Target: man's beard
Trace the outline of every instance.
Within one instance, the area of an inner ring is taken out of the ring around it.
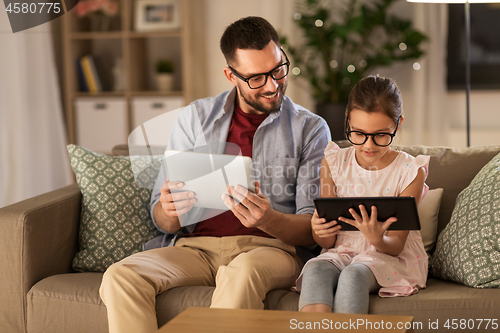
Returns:
[[[259,94],[254,97],[256,98],[249,99],[251,98],[244,95],[241,89],[238,89],[239,93],[241,97],[245,102],[247,104],[251,107],[257,111],[262,112],[265,114],[270,114],[280,111],[282,103],[287,86],[287,81],[284,83],[279,85],[277,89],[278,93],[279,93],[279,97],[271,106],[266,108],[263,104],[258,101],[259,98],[265,94]]]

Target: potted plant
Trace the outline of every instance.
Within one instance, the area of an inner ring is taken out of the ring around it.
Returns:
[[[158,91],[169,91],[173,90],[174,76],[174,65],[172,61],[168,60],[162,60],[157,61],[156,68],[156,83]]]
[[[376,67],[389,66],[397,62],[420,58],[424,53],[421,47],[423,42],[427,40],[426,36],[412,27],[411,21],[400,18],[387,12],[396,0],[378,0],[368,1],[348,0],[340,1],[301,0],[297,2],[298,12],[294,16],[295,21],[302,30],[304,37],[304,45],[291,46],[286,37],[282,38],[282,43],[288,50],[297,68],[293,68],[293,73],[307,79],[312,89],[312,94],[317,106],[316,112],[327,120],[332,132],[332,139],[338,140],[343,138],[345,110],[349,93],[354,85]]]

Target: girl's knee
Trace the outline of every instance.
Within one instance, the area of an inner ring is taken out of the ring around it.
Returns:
[[[352,264],[345,267],[341,275],[347,277],[355,279],[361,279],[367,276],[374,275],[371,271],[366,265],[362,264]]]
[[[353,283],[364,286],[371,292],[376,290],[379,286],[375,277],[370,268],[363,264],[358,263],[356,264],[352,264],[345,267],[341,274],[339,278],[339,284],[345,286]]]
[[[340,270],[332,263],[328,261],[324,260],[313,260],[308,262],[307,262],[305,266],[304,267],[304,274],[317,274],[321,275],[326,274],[333,274],[336,272],[340,272]]]

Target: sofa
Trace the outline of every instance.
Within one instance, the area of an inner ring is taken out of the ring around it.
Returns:
[[[75,333],[82,332],[104,333],[108,331],[106,308],[100,299],[98,291],[103,273],[77,273],[72,270],[72,260],[78,250],[78,236],[82,196],[78,186],[74,184],[0,209],[0,266],[2,270],[0,281],[0,331],[4,333],[25,332]],[[500,317],[500,289],[475,289],[458,283],[446,281],[430,276],[426,288],[409,297],[381,298],[376,295],[370,295],[370,313],[388,315],[413,315],[415,322],[422,322],[418,332],[437,331],[428,326],[438,320],[440,328],[447,319],[491,319]],[[471,181],[484,165],[500,152],[500,146],[490,146],[456,149],[444,147],[402,146],[398,148],[413,155],[426,154],[431,156],[429,167],[430,173],[426,183],[432,188],[444,188],[439,211],[437,233],[441,232],[450,220],[457,196]],[[157,296],[157,308],[158,325],[163,325],[189,306],[209,307],[213,287],[176,287]],[[265,309],[297,311],[298,294],[289,290],[273,290],[268,293],[265,302]],[[478,331],[497,331],[491,324],[487,330],[482,328]]]

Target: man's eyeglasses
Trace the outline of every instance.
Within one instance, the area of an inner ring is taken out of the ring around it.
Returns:
[[[282,79],[288,75],[290,62],[285,52],[281,48],[281,52],[285,55],[286,62],[277,66],[269,72],[256,74],[246,78],[241,75],[234,69],[230,66],[228,66],[232,73],[238,78],[247,83],[250,89],[257,89],[263,87],[267,82],[268,77],[270,76],[277,81]]]
[[[368,139],[371,135],[373,141],[375,145],[382,147],[389,146],[392,142],[395,135],[398,129],[400,118],[398,118],[397,126],[393,133],[366,133],[359,131],[355,131],[349,130],[345,132],[347,139],[354,145],[363,145]]]

